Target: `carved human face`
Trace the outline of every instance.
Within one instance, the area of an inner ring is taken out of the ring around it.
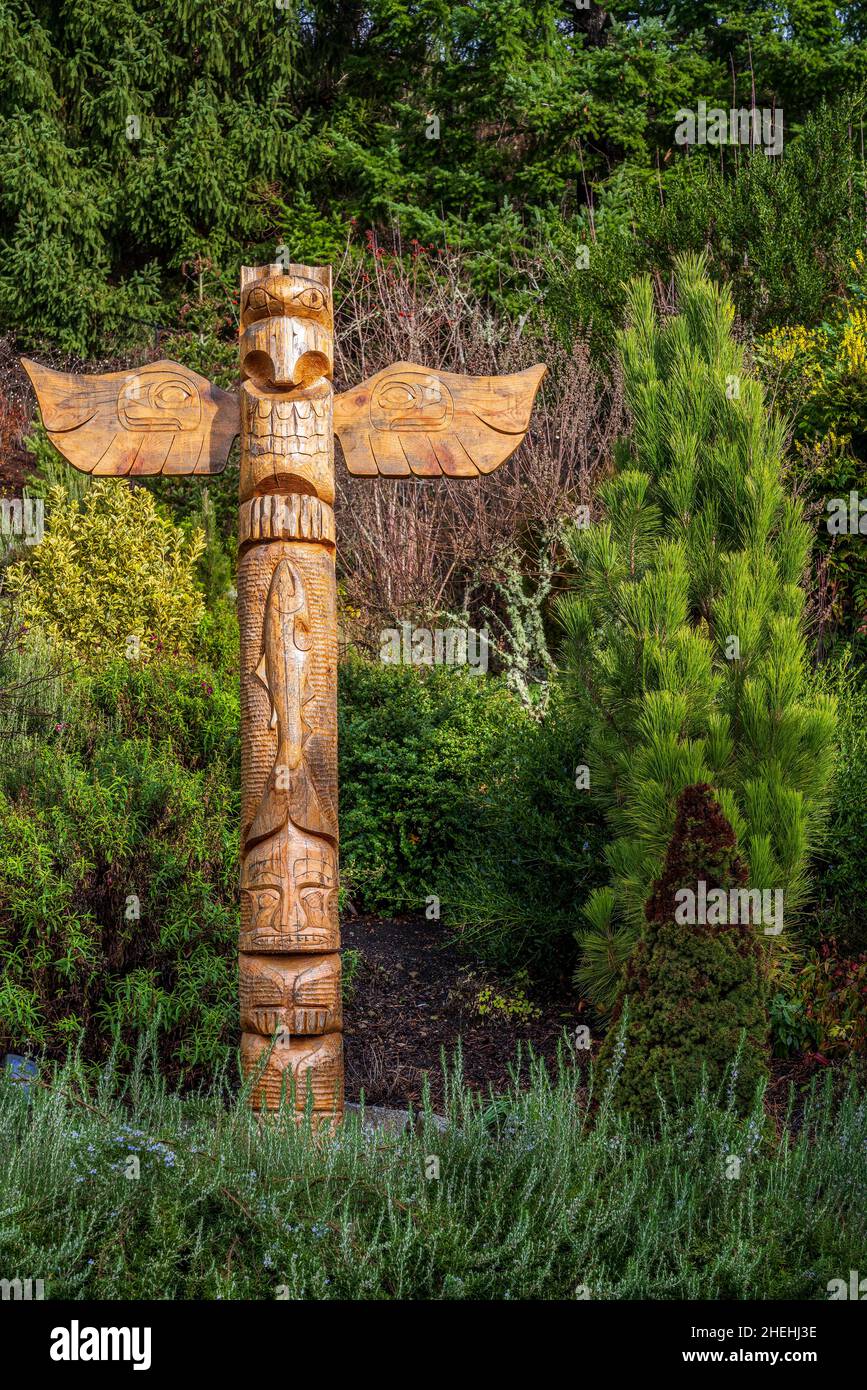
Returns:
[[[240,960],[241,1030],[273,1038],[276,1033],[300,1036],[323,1034],[341,1028],[340,958],[335,954],[320,956],[254,956],[242,954]]]
[[[343,1097],[342,1044],[340,1033],[330,1033],[321,1038],[299,1038],[274,1042],[252,1033],[243,1033],[241,1041],[241,1061],[245,1077],[262,1070],[253,1088],[251,1103],[254,1109],[278,1109],[284,1095],[288,1103],[294,1083],[296,1113],[303,1114],[307,1100],[308,1084],[312,1095],[312,1108],[314,1115],[342,1111]]]
[[[337,950],[339,942],[336,887],[337,881],[336,855],[330,844],[301,835],[290,825],[285,831],[252,847],[243,862],[241,888],[241,951]]]
[[[334,466],[333,437],[331,429],[332,389],[330,382],[324,381],[299,393],[276,395],[247,380],[242,386],[240,404],[244,425],[241,467],[245,470],[246,486],[254,492],[297,492],[315,496],[330,505],[334,502]]]

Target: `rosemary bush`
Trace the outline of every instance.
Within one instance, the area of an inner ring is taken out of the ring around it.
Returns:
[[[480,1098],[462,1085],[459,1054],[449,1066],[445,1133],[424,1106],[415,1129],[402,1135],[370,1134],[350,1115],[337,1138],[313,1138],[280,1119],[261,1124],[236,1100],[224,1075],[209,1093],[180,1099],[152,1071],[144,1043],[132,1074],[121,1082],[111,1065],[89,1075],[75,1058],[31,1086],[31,1102],[9,1078],[0,1085],[0,1270],[4,1277],[44,1278],[46,1298],[173,1299],[442,1299],[595,1298],[718,1299],[827,1298],[826,1283],[862,1263],[867,1226],[867,1102],[854,1086],[834,1101],[831,1084],[808,1095],[795,1133],[769,1140],[760,1092],[749,1114],[738,1119],[725,1094],[702,1091],[687,1109],[665,1112],[657,1140],[584,1088],[566,1050],[553,1077],[537,1060],[517,1062],[511,1090],[493,1100]],[[732,1156],[740,1159],[738,1178],[730,1177]]]

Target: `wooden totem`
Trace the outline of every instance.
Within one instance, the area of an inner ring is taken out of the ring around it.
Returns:
[[[224,392],[181,364],[164,360],[125,372],[85,377],[62,374],[25,359],[50,439],[70,463],[93,476],[138,477],[160,473],[208,475],[223,471],[235,436],[240,435],[238,603],[241,647],[241,735],[242,757],[240,982],[241,1057],[255,1108],[273,1110],[289,1098],[300,1116],[309,1108],[315,1123],[336,1123],[343,1110],[342,1012],[337,901],[338,871],[334,435],[339,437],[349,473],[366,477],[473,478],[499,467],[524,438],[544,366],[500,378],[471,378],[399,362],[336,398],[332,390],[333,316],[330,268],[274,265],[242,269],[240,324],[240,393]]]

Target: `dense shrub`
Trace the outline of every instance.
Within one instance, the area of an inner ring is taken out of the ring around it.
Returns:
[[[499,728],[482,783],[467,787],[463,820],[466,830],[443,865],[441,893],[446,924],[459,929],[462,942],[472,952],[500,967],[530,964],[536,972],[569,970],[575,955],[574,932],[589,893],[606,874],[602,855],[607,831],[599,808],[576,783],[576,761],[586,736],[581,718],[555,685],[544,719],[522,718]]]
[[[834,297],[821,321],[811,326],[800,312],[796,321],[774,329],[754,342],[754,354],[769,388],[791,420],[795,444],[790,463],[792,482],[812,509],[815,520],[814,552],[825,568],[822,578],[822,638],[826,639],[825,628],[864,639],[867,596],[867,571],[862,534],[848,530],[850,493],[867,494],[867,262],[859,246],[849,263],[846,292]],[[841,525],[839,502],[846,504]]]
[[[239,802],[237,693],[206,668],[139,668],[121,660],[93,679],[83,679],[67,718],[5,762],[0,796],[0,950],[4,963],[0,1008],[0,1046],[18,1049],[31,1044],[56,1051],[70,1035],[82,1034],[89,1055],[101,1056],[112,1038],[127,1056],[143,1026],[158,1033],[166,1072],[211,1064],[223,1057],[234,1031]]]
[[[805,1014],[815,1035],[817,1045],[822,1052],[831,1055],[851,1055],[867,1053],[867,951],[846,959],[833,938],[820,946],[800,972],[797,983]]]
[[[351,659],[340,670],[341,856],[347,890],[357,906],[376,911],[421,911],[430,897],[438,898],[447,931],[457,930],[470,952],[507,967],[528,964],[560,971],[574,954],[570,939],[586,894],[599,877],[602,820],[575,784],[575,746],[581,741],[575,715],[556,692],[545,719],[534,719],[499,679],[473,676],[460,669],[394,666]]]
[[[867,856],[864,849],[867,844],[867,688],[861,667],[842,657],[820,670],[817,687],[834,692],[838,703],[835,724],[836,766],[828,819],[815,859],[815,905],[808,924],[811,944],[818,947],[821,936],[834,937],[842,955],[855,954],[867,950]]]
[[[58,487],[49,498],[44,539],[8,570],[8,586],[17,597],[18,616],[27,626],[37,626],[64,656],[92,658],[126,655],[136,660],[163,653],[184,654],[189,651],[205,611],[194,571],[204,543],[200,532],[187,536],[174,523],[159,514],[152,495],[145,488],[132,488],[120,480],[106,479],[94,483],[78,506]]]
[[[595,894],[589,905],[588,962],[604,957],[604,976],[582,980],[598,1004],[611,1005],[612,965],[626,957],[640,930],[645,901],[672,832],[676,797],[687,784],[712,783],[741,846],[752,888],[783,888],[789,921],[807,893],[807,856],[821,822],[833,754],[834,700],[809,689],[804,579],[811,538],[801,505],[787,494],[781,473],[785,430],[765,406],[761,388],[748,372],[732,330],[734,313],[728,288],[709,283],[701,259],[684,258],[679,269],[680,313],[665,318],[657,311],[648,277],[631,286],[629,325],[619,342],[634,430],[619,452],[617,472],[600,490],[602,517],[596,525],[573,531],[570,548],[576,571],[574,591],[562,599],[565,680],[591,726],[585,762],[614,834],[606,849],[612,891]]]
[[[648,1121],[658,1118],[660,1106],[690,1101],[705,1081],[714,1093],[726,1080],[739,1113],[747,1112],[760,1082],[767,1079],[767,1028],[757,927],[751,922],[733,921],[725,908],[719,924],[678,921],[678,891],[684,888],[696,894],[702,881],[708,892],[743,888],[748,876],[733,833],[709,787],[701,785],[684,789],[678,800],[676,822],[660,879],[655,883],[646,908],[647,926],[627,965],[625,989],[602,1049],[601,1063],[611,1076],[615,1104]]]
[[[829,1089],[806,1096],[797,1132],[762,1141],[761,1103],[742,1119],[726,1101],[716,1105],[703,1098],[664,1119],[653,1137],[606,1104],[593,1109],[571,1065],[552,1078],[537,1064],[492,1105],[451,1074],[445,1133],[425,1115],[404,1135],[362,1132],[357,1116],[348,1118],[337,1141],[315,1143],[291,1120],[265,1125],[220,1093],[180,1099],[139,1070],[121,1087],[108,1069],[91,1086],[73,1064],[55,1077],[44,1067],[29,1108],[10,1080],[0,1077],[0,1266],[8,1273],[38,1271],[50,1299],[275,1299],[349,1299],[827,1299],[830,1281],[862,1267],[867,1225],[867,1107],[854,1085],[835,1103]],[[739,1180],[730,1181],[727,1155],[741,1156]],[[140,1160],[140,1180],[123,1177],[130,1157]],[[431,1154],[440,1158],[439,1180],[426,1180]]]
[[[172,662],[137,664],[118,659],[77,680],[63,702],[45,707],[47,718],[14,738],[0,776],[0,949],[6,965],[0,1001],[0,1045],[58,1047],[81,1027],[89,1056],[101,1056],[113,1037],[127,1056],[142,1025],[154,1023],[166,1071],[188,1070],[224,1058],[236,1032],[235,963],[238,908],[239,702],[234,672]],[[423,911],[428,895],[441,897],[445,929],[462,928],[469,949],[508,966],[529,962],[562,968],[564,944],[598,863],[600,827],[572,783],[573,727],[558,699],[547,722],[537,723],[499,681],[448,668],[424,670],[349,660],[341,668],[339,705],[343,892],[359,909],[393,912]]]
[[[470,797],[491,778],[497,741],[529,726],[530,719],[500,681],[472,675],[462,667],[418,667],[369,662],[353,656],[340,666],[339,736],[342,870],[355,905],[366,910],[407,912],[423,909],[427,895],[442,894],[444,867],[469,836],[478,848],[478,834],[469,811]]]
[[[569,334],[591,326],[595,343],[603,350],[621,325],[629,277],[644,271],[668,280],[683,252],[705,253],[713,275],[728,282],[739,319],[758,332],[790,322],[817,324],[848,277],[849,260],[867,233],[864,202],[864,164],[858,125],[863,118],[863,98],[847,98],[833,105],[816,104],[796,134],[790,129],[788,108],[782,155],[769,159],[761,148],[692,149],[689,158],[676,157],[651,181],[632,168],[622,166],[602,190],[596,216],[584,239],[589,244],[586,264],[575,256],[576,232],[569,226],[553,234],[560,249],[552,258],[547,304]]]

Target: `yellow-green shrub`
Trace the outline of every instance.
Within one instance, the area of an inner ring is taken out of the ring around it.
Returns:
[[[867,634],[863,608],[867,602],[867,563],[861,534],[829,536],[825,523],[830,499],[848,499],[851,491],[867,495],[867,260],[859,248],[850,262],[851,280],[829,311],[826,320],[812,328],[799,324],[777,327],[754,342],[754,353],[763,375],[778,404],[792,420],[795,446],[791,458],[791,477],[814,519],[816,553],[826,564],[823,598],[826,628],[835,627],[861,641]]]
[[[195,578],[195,566],[205,544],[200,530],[188,535],[159,513],[154,498],[145,488],[132,488],[121,480],[106,479],[96,482],[80,504],[73,503],[60,487],[49,492],[44,539],[8,570],[9,589],[17,595],[17,611],[24,625],[40,628],[60,651],[89,659],[125,655],[147,659],[160,653],[181,654],[188,652],[205,611],[200,590]]]

